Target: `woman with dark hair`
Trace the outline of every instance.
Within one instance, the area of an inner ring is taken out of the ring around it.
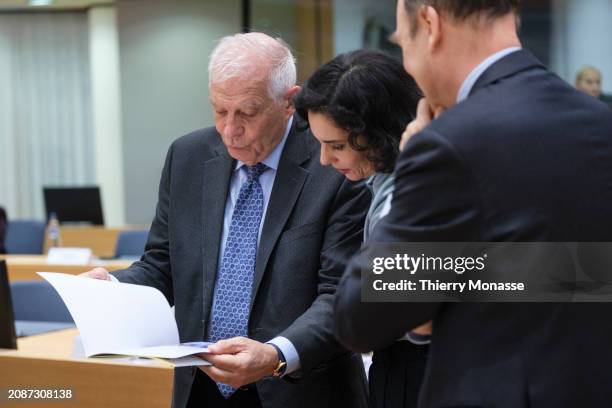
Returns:
[[[367,179],[367,185],[372,189],[373,197],[364,227],[364,241],[368,237],[377,221],[381,218],[385,204],[389,200],[393,190],[393,170],[398,153],[401,136],[409,122],[414,119],[421,94],[415,82],[405,71],[401,63],[392,57],[378,51],[362,50],[340,55],[318,69],[306,82],[293,101],[299,115],[308,122],[312,132],[321,144],[321,164],[330,165],[353,181]],[[424,371],[428,341],[428,326],[416,329],[383,350],[375,350],[369,374],[370,390],[370,404],[372,408],[416,407],[418,394]],[[403,395],[387,392],[398,389],[405,390]]]
[[[321,164],[332,166],[351,180],[368,179],[367,183],[373,190],[374,198],[366,221],[365,236],[366,240],[375,223],[385,201],[393,189],[393,178],[392,173],[399,150],[400,138],[406,126],[414,117],[420,96],[418,88],[413,80],[404,70],[400,62],[381,52],[369,50],[360,50],[339,55],[318,69],[306,82],[294,100],[297,113],[309,123],[312,133],[321,143]]]

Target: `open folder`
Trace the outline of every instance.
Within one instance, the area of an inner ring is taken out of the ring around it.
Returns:
[[[178,330],[173,312],[166,299],[159,290],[151,287],[85,278],[61,273],[38,272],[38,274],[49,282],[59,294],[69,311],[79,330],[86,357],[106,355],[110,354],[164,359],[177,367],[186,366],[211,365],[194,354],[207,352],[209,343],[203,342],[180,343]]]

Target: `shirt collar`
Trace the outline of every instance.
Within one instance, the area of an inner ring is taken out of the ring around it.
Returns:
[[[370,189],[371,193],[375,195],[379,191],[381,187],[389,178],[393,176],[392,173],[375,173],[366,179],[365,182],[366,187]]]
[[[292,127],[293,121],[293,115],[289,120],[286,127],[283,137],[278,145],[274,149],[265,159],[261,161],[264,164],[270,169],[277,170],[282,152],[288,136]],[[237,161],[234,171],[240,168],[245,164],[241,161]]]
[[[492,65],[506,56],[521,49],[521,47],[508,47],[493,54],[480,63],[466,78],[459,90],[457,97],[457,104],[468,98],[471,91],[476,82],[483,73]]]

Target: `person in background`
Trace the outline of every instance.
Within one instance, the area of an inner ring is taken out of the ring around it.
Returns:
[[[4,208],[0,207],[0,254],[5,254],[6,252],[5,241],[6,237],[7,219],[6,210],[5,212]]]
[[[121,282],[153,286],[161,291],[174,307],[181,341],[211,341],[210,354],[203,356],[213,364],[199,369],[180,368],[175,371],[174,407],[240,408],[364,408],[367,404],[367,387],[361,355],[347,351],[334,339],[332,321],[333,296],[349,255],[358,250],[362,239],[364,217],[372,195],[363,185],[351,182],[318,162],[320,143],[297,125],[292,100],[297,90],[295,60],[285,43],[259,32],[223,37],[209,58],[209,87],[215,127],[198,130],[176,140],[169,149],[160,184],[157,208],[143,257],[128,269],[111,274]],[[98,269],[86,273],[90,278],[111,279],[107,271]]]
[[[414,119],[417,105],[421,95],[415,82],[404,70],[400,61],[384,53],[371,50],[361,50],[339,55],[315,71],[295,97],[294,104],[299,115],[307,121],[313,134],[321,144],[320,160],[322,165],[331,166],[351,181],[365,180],[374,195],[366,217],[364,232],[364,241],[368,240],[369,234],[379,220],[385,204],[392,194],[394,183],[393,169],[399,150],[399,142],[406,125]],[[416,407],[418,394],[424,371],[430,325],[424,325],[385,348],[375,350],[369,374],[370,390],[370,408],[384,408]],[[392,394],[385,391],[390,388],[398,390]]]
[[[612,108],[612,96],[604,94],[602,91],[603,78],[600,70],[592,66],[585,66],[578,71],[575,82],[576,89],[584,92],[602,101]]]

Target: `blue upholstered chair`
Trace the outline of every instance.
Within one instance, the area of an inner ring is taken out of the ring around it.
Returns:
[[[45,223],[41,221],[31,220],[14,220],[8,222],[6,234],[6,249],[8,254],[42,254],[43,250],[45,233]]]
[[[119,234],[115,251],[115,258],[130,259],[137,259],[143,254],[148,235],[148,230],[135,230],[133,231],[121,231]]]
[[[10,283],[14,315],[16,320],[54,322],[73,322],[72,318],[60,297],[52,286],[47,281],[14,281]]]

